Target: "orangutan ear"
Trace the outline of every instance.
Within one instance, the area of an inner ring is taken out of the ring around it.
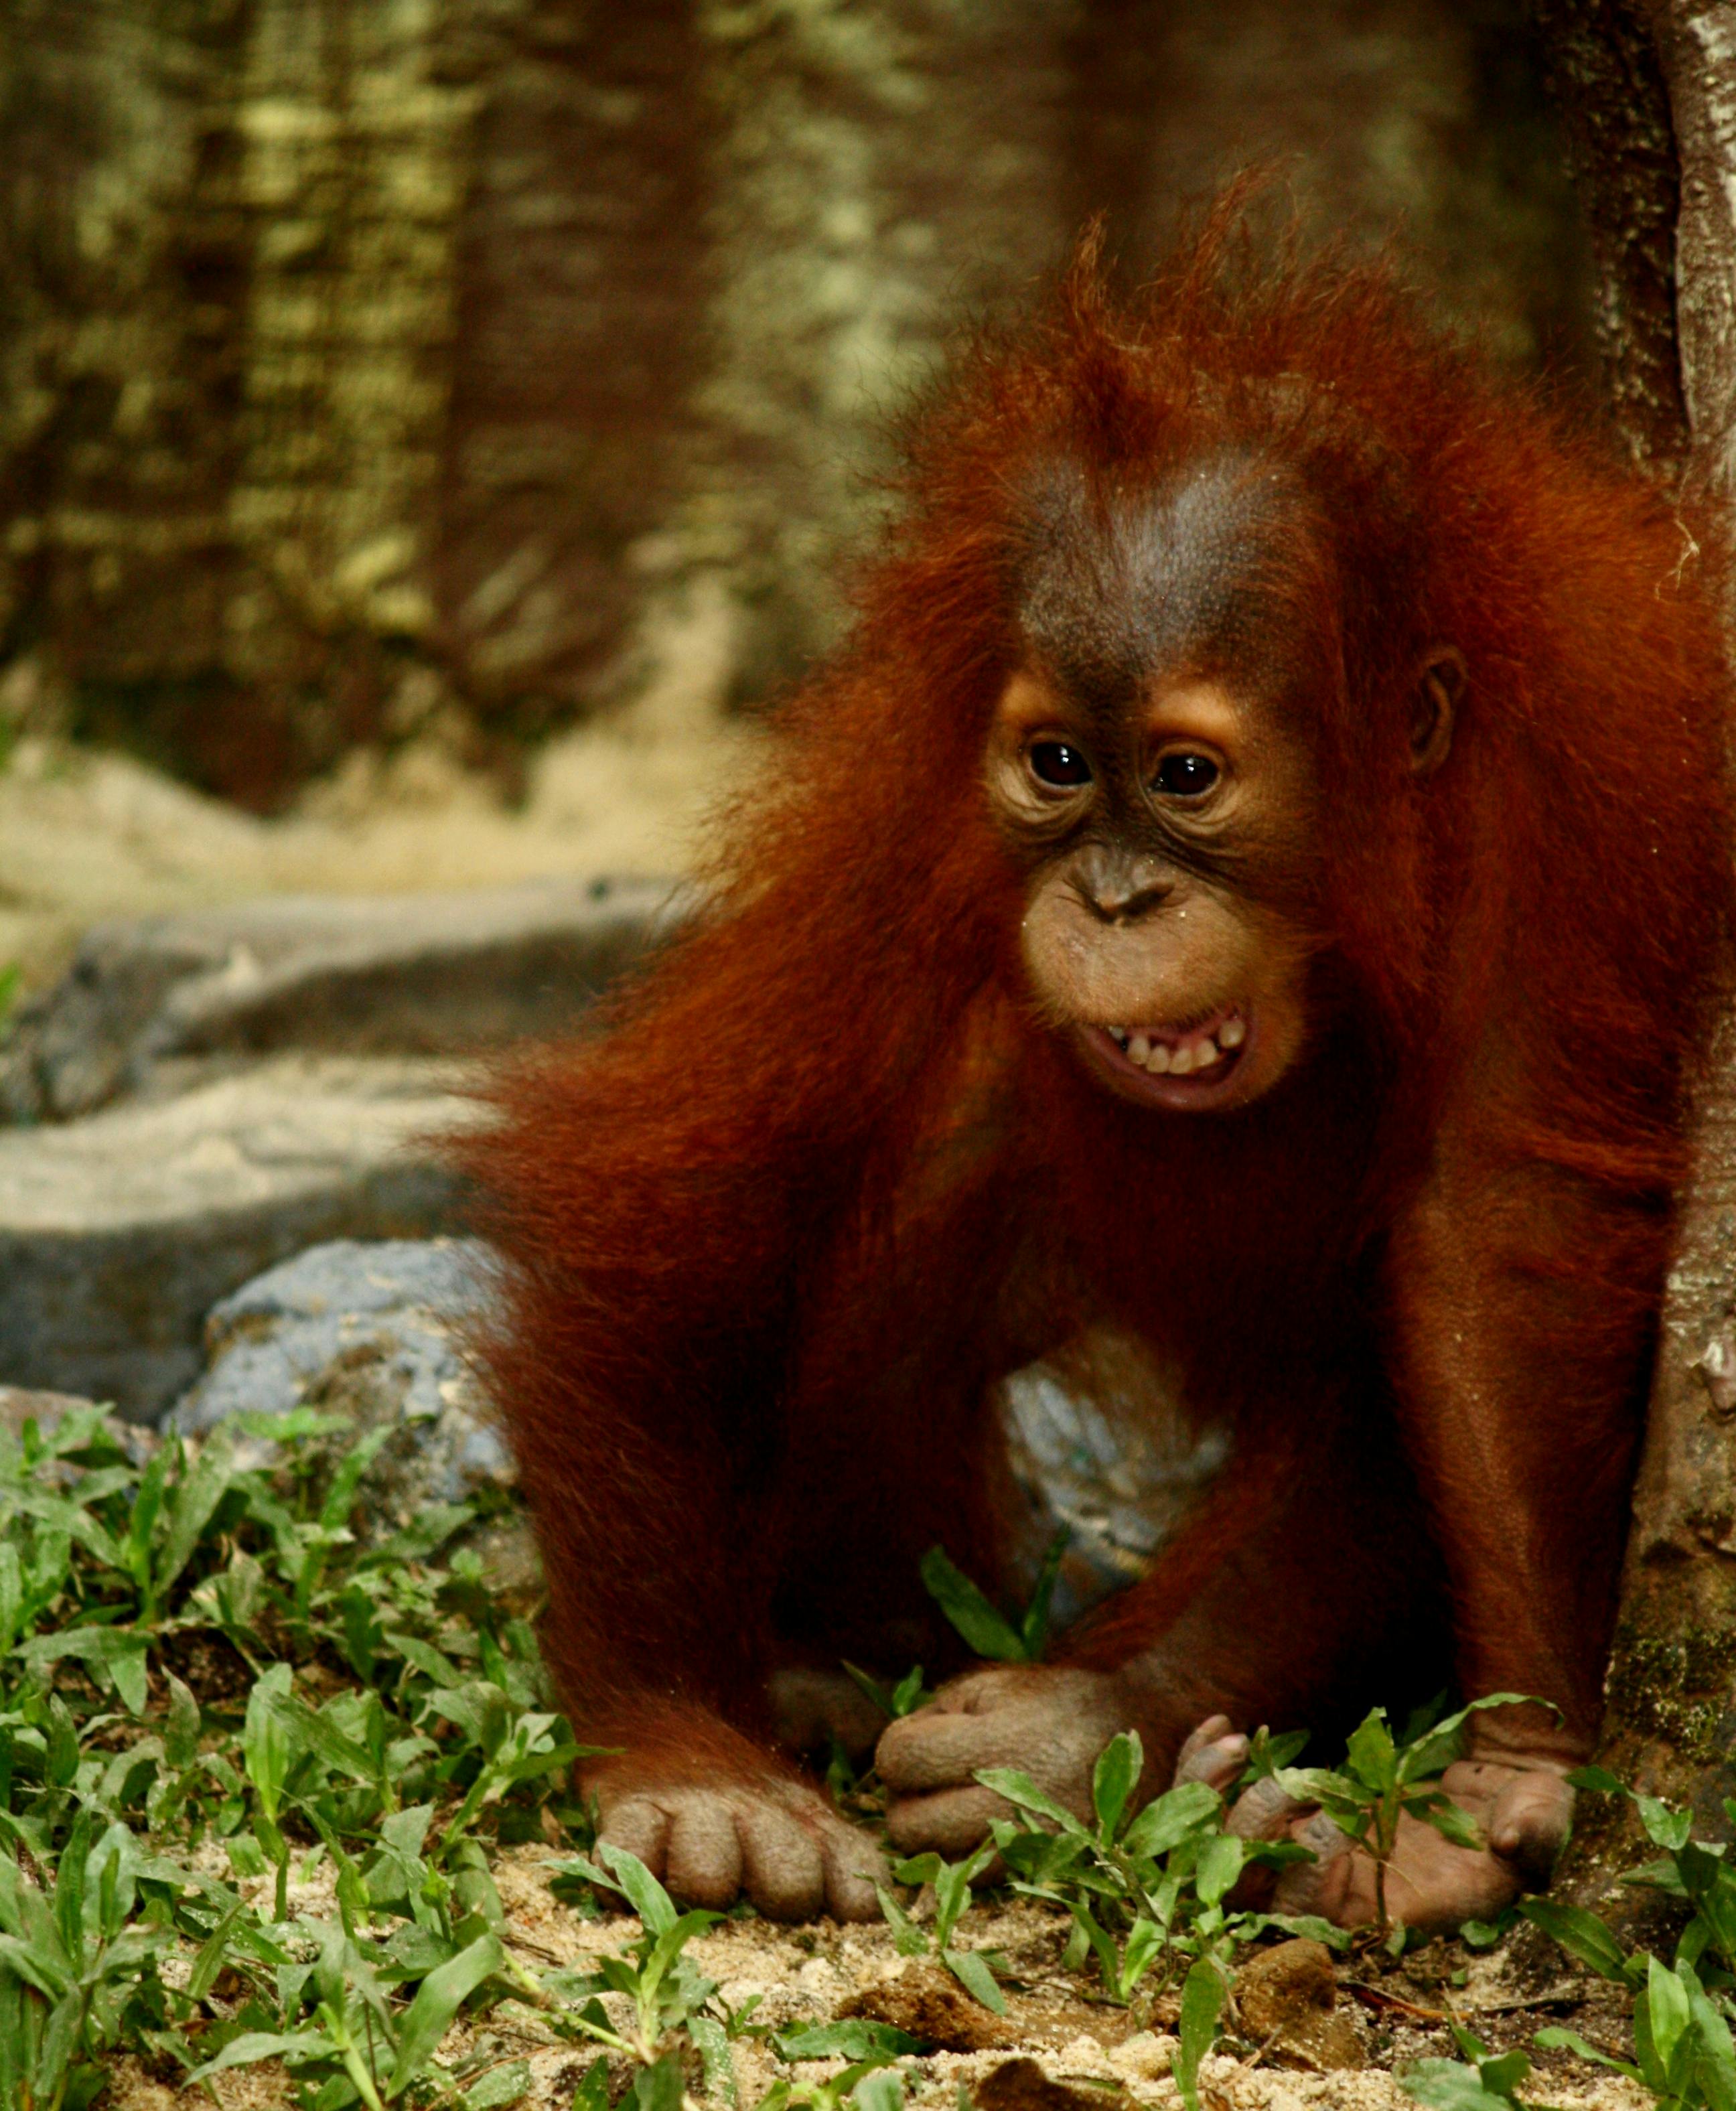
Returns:
[[[1442,766],[1450,752],[1458,708],[1467,687],[1467,672],[1462,656],[1452,647],[1437,647],[1429,650],[1420,666],[1413,701],[1410,735],[1410,761],[1413,775],[1426,777]]]

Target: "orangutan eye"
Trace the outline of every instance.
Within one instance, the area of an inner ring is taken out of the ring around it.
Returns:
[[[1056,788],[1073,788],[1091,782],[1092,770],[1084,756],[1074,747],[1062,742],[1050,741],[1034,743],[1028,753],[1032,772],[1043,783]]]
[[[1197,797],[1213,788],[1221,774],[1217,765],[1204,755],[1182,752],[1166,756],[1159,764],[1155,779],[1156,788],[1167,795],[1181,797]]]

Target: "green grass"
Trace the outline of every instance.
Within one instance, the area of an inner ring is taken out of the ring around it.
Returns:
[[[384,1432],[352,1441],[347,1425],[303,1410],[132,1462],[111,1425],[81,1410],[47,1437],[0,1436],[0,2111],[78,2111],[97,2102],[120,2054],[178,2084],[261,2061],[282,2062],[307,2111],[509,2106],[530,2089],[525,2045],[570,2044],[579,2055],[575,2111],[738,2105],[734,2048],[754,2038],[777,2073],[753,2111],[900,2111],[922,2044],[861,2018],[774,2030],[725,2003],[688,1948],[718,1916],[683,1911],[631,1855],[598,1848],[570,1771],[586,1749],[552,1703],[530,1625],[498,1603],[475,1545],[505,1505],[498,1494],[423,1510],[406,1530],[367,1536],[359,1502]],[[1237,1909],[1234,1886],[1247,1864],[1302,1851],[1244,1843],[1225,1832],[1224,1799],[1196,1783],[1133,1808],[1143,1755],[1127,1735],[1102,1754],[1088,1821],[1062,1809],[1016,1773],[986,1773],[1014,1809],[993,1831],[1004,1882],[1071,1925],[1064,1961],[1139,2023],[1159,2005],[1178,2025],[1177,2081],[1194,2108],[1201,2059],[1234,2027],[1236,1959],[1245,1944],[1277,1927],[1345,1945],[1337,1931]],[[1634,2076],[1675,2111],[1736,2111],[1732,2039],[1736,1877],[1679,1814],[1642,1799],[1640,1815],[1662,1857],[1637,1877],[1679,1898],[1687,1931],[1670,1960],[1625,1950],[1599,1920],[1545,1900],[1523,1911],[1635,2009]],[[503,1846],[547,1842],[556,1892],[593,1913],[599,1898],[634,1909],[615,1952],[586,1970],[528,1959],[509,1941],[493,1870]],[[1394,1739],[1371,1717],[1341,1770],[1314,1782],[1344,1829],[1379,1850],[1399,1803],[1434,1814],[1431,1779],[1452,1755],[1452,1723]],[[897,1949],[931,1958],[988,2007],[1004,2006],[1005,1959],[961,1937],[988,1851],[956,1864],[918,1856],[897,1871],[927,1902],[882,1896]],[[1461,2060],[1424,2062],[1406,2084],[1433,2111],[1515,2111],[1530,2063],[1460,2033]],[[996,1638],[1010,1655],[1041,1648],[1048,1593]],[[986,1617],[961,1578],[930,1563],[943,1592],[978,1627]],[[1537,2036],[1559,2056],[1611,2058],[1559,2028]],[[1252,1770],[1288,1768],[1296,1741],[1259,1740]],[[882,1700],[898,1711],[921,1697],[916,1673]],[[236,1439],[268,1435],[277,1442],[266,1465]],[[1606,1776],[1586,1775],[1586,1792],[1619,1792]],[[1372,1945],[1402,1953],[1402,1929]]]

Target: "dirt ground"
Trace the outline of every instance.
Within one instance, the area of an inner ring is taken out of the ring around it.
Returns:
[[[1160,1997],[1149,2017],[1107,2004],[1089,1977],[1063,1968],[1066,1916],[1032,1901],[988,1902],[970,1911],[959,1932],[967,1945],[993,1952],[1009,2004],[1004,2021],[975,2003],[934,1963],[898,1957],[886,1927],[780,1927],[754,1918],[727,1921],[688,1949],[733,2010],[758,1995],[752,2022],[776,2028],[858,2014],[906,2028],[939,2048],[915,2061],[907,2076],[912,2099],[953,2111],[961,2083],[990,2111],[1171,2111],[1181,2100],[1172,2077],[1174,2000]],[[1395,1966],[1377,1955],[1339,1961],[1325,2059],[1272,2040],[1247,2048],[1270,2020],[1243,1993],[1241,2054],[1209,2056],[1200,2077],[1206,2111],[1416,2111],[1390,2071],[1418,2058],[1452,2056],[1446,2007],[1490,2044],[1525,2045],[1543,2023],[1567,2020],[1594,2041],[1618,2040],[1620,2021],[1601,2014],[1598,1990],[1575,1977],[1550,1946],[1523,1936],[1507,1951],[1475,1958],[1458,1945],[1437,1942]],[[547,1849],[507,1849],[493,1868],[507,1914],[507,1944],[529,1965],[572,1964],[628,1946],[639,1931],[629,1916],[583,1917],[551,1894]],[[554,2035],[534,2009],[508,2003],[490,2012],[479,2033],[456,2027],[441,2053],[527,2063],[532,2082],[521,2111],[565,2111],[595,2052]],[[1644,2091],[1558,2054],[1543,2054],[1529,2096],[1582,2111],[1647,2111]],[[178,2091],[130,2059],[116,2068],[107,2101],[113,2111],[190,2111],[202,2091]],[[267,2065],[215,2076],[211,2085],[224,2111],[272,2111],[293,2101],[283,2070]],[[744,2035],[734,2048],[739,2104],[751,2111],[781,2068],[758,2039]],[[291,1892],[292,1909],[320,1916],[336,1911],[322,1872]],[[821,2079],[841,2068],[838,2060],[802,2063],[801,2078]],[[606,2004],[624,2025],[629,2007],[613,1995]]]

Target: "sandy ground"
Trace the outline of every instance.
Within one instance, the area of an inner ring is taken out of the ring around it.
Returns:
[[[102,919],[229,901],[271,892],[382,894],[498,884],[544,875],[662,875],[687,868],[703,813],[737,779],[760,743],[757,733],[716,712],[690,677],[647,696],[630,714],[575,732],[550,744],[534,763],[524,801],[509,808],[491,783],[460,770],[436,746],[407,749],[386,765],[362,754],[284,818],[263,821],[198,794],[124,756],[75,750],[41,738],[21,740],[0,779],[0,967],[17,963],[30,988],[59,973],[85,928]]]
[[[1061,1968],[1066,1916],[1030,1901],[975,1907],[960,1926],[966,1945],[994,1952],[1009,2004],[1004,2021],[969,2000],[932,1962],[898,1957],[887,1927],[779,1927],[753,1918],[725,1923],[688,1949],[733,2011],[758,1996],[752,2022],[776,2027],[861,2013],[915,2031],[942,2047],[916,2061],[907,2074],[912,2101],[953,2111],[961,2083],[971,2091],[998,2076],[991,2100],[1011,2111],[1179,2110],[1179,2093],[1171,2077],[1173,2000],[1145,2020],[1102,2001],[1090,1979]],[[1334,2014],[1346,2019],[1349,2065],[1324,2072],[1273,2046],[1252,2058],[1211,2055],[1201,2072],[1207,2111],[1416,2111],[1390,2074],[1393,2065],[1450,2052],[1429,1995],[1399,1979],[1420,2021],[1406,2018],[1403,2002],[1384,1993],[1373,2006],[1342,1988]],[[550,1893],[548,1850],[509,1849],[493,1867],[506,1911],[507,1944],[527,1965],[573,1964],[629,1946],[639,1928],[629,1916],[582,1918]],[[526,2063],[531,2080],[522,2111],[565,2111],[595,2051],[557,2036],[534,2008],[508,2003],[489,2013],[479,2030],[461,2023],[442,2045],[442,2057]],[[1536,2027],[1561,2017],[1581,1988],[1567,1977],[1547,1986],[1515,1980],[1500,1954],[1472,1961],[1466,1986],[1452,1997],[1457,2013],[1491,2041],[1526,2045]],[[1548,2104],[1575,2111],[1645,2111],[1650,2099],[1620,2078],[1556,2069],[1536,2078]],[[113,2111],[178,2111],[210,2100],[197,2091],[179,2092],[130,2060],[117,2064],[107,2100]],[[267,2065],[213,2077],[212,2087],[223,2111],[261,2111],[293,2101],[283,2070]],[[781,2069],[756,2037],[742,2036],[733,2050],[739,2105],[751,2111]],[[335,1912],[328,1875],[291,1889],[291,1909],[319,1918]],[[835,2074],[840,2061],[804,2063],[796,2072],[806,2081]],[[1003,2072],[1019,2059],[1034,2059],[1042,2074]],[[628,2004],[609,1996],[611,2018],[625,2025]],[[629,2071],[624,2059],[611,2077],[617,2094]]]

